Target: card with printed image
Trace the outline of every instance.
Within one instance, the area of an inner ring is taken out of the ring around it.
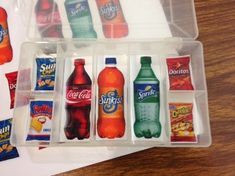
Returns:
[[[8,120],[0,121],[0,161],[2,161],[15,158],[20,156],[19,155],[17,149],[10,144],[10,139],[12,123],[12,119],[6,119]]]

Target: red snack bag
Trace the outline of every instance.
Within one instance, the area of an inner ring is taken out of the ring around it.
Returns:
[[[169,103],[170,118],[171,128],[171,142],[195,142],[197,141],[194,130],[193,119],[192,108],[193,110],[193,104],[191,103]]]
[[[169,77],[170,90],[194,90],[191,79],[190,68],[190,56],[183,56],[181,57],[167,58],[168,73]]]
[[[5,74],[8,81],[8,82],[10,93],[11,100],[10,109],[14,108],[15,94],[16,85],[17,81],[17,76],[18,72],[16,71],[17,72],[13,72]]]

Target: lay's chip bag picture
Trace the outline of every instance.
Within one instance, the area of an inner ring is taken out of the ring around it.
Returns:
[[[49,57],[37,57],[36,60],[36,83],[35,90],[38,91],[53,91],[54,89],[55,81],[56,63],[56,59],[48,56]]]
[[[2,161],[15,158],[20,156],[19,155],[17,149],[10,144],[10,138],[12,123],[12,119],[8,119],[6,120],[0,121],[0,161]]]
[[[53,102],[48,100],[34,100],[30,102],[30,115],[29,130],[26,141],[48,141],[50,140],[51,128],[52,124],[51,119],[52,121]]]

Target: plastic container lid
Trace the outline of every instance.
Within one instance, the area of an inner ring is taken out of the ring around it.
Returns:
[[[119,39],[126,40],[153,40],[167,38],[171,38],[196,39],[198,36],[198,29],[196,16],[195,9],[194,0],[138,0],[138,2],[135,0],[119,0],[121,5],[122,10],[129,28],[129,34],[126,36]],[[28,27],[28,38],[31,40],[42,40],[38,30],[38,25],[36,22],[35,7],[37,0],[32,1],[24,0],[20,0],[19,7],[22,14],[21,15],[24,19],[25,25],[29,26]],[[98,8],[95,0],[93,1],[88,1],[91,13],[93,24],[94,29],[98,35],[97,40],[104,40],[106,39],[103,32],[101,19],[99,13],[99,8]],[[63,31],[64,38],[68,39],[72,39],[71,25],[68,21],[65,8],[63,1],[55,0],[58,5],[59,13],[60,13]],[[84,40],[89,40],[89,38],[78,38]],[[54,24],[53,18],[51,18],[51,24]],[[111,39],[116,39],[116,38],[111,36]],[[123,25],[121,24],[114,24],[112,25]]]

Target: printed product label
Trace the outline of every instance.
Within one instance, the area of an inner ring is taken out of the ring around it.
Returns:
[[[50,140],[51,127],[51,123],[53,106],[53,102],[51,101],[31,101],[30,104],[30,117],[31,115],[30,129],[27,137],[27,141],[34,140],[42,140],[46,141]]]
[[[12,73],[7,73],[6,75],[6,79],[7,77],[10,93],[11,101],[10,108],[12,109],[14,107],[15,93],[17,78],[17,76],[18,72],[10,72]]]
[[[1,142],[3,140],[9,139],[10,138],[11,126],[11,121],[13,120],[7,120],[5,121],[1,121],[0,124],[0,138]]]
[[[56,63],[56,59],[54,58],[36,58],[37,70],[37,77],[35,90],[54,90],[55,79]]]
[[[86,86],[86,88],[84,89],[78,89],[77,87],[73,86],[69,86],[68,88],[67,86],[66,97],[67,103],[72,103],[70,104],[77,103],[81,103],[85,102],[90,104],[91,102],[91,86]]]
[[[117,17],[118,11],[120,9],[118,4],[116,4],[112,1],[114,0],[110,0],[109,2],[104,5],[105,6],[100,7],[100,12],[101,16],[102,16],[107,20],[109,21],[115,19],[113,18]]]
[[[174,58],[168,58],[167,61],[168,71],[170,87],[170,90],[192,90],[194,89],[192,84],[190,70],[189,63],[190,65],[190,57],[188,56],[184,56],[186,57]]]
[[[18,157],[19,155],[17,149],[10,144],[10,139],[12,123],[12,119],[6,119],[8,120],[0,121],[0,161],[2,161]]]
[[[0,48],[5,47],[8,45],[9,45],[9,39],[8,34],[7,23],[2,23],[4,24],[0,24]]]
[[[134,84],[134,89],[135,99],[136,103],[141,102],[145,103],[146,102],[150,102],[154,100],[156,100],[156,98],[159,98],[159,84]]]
[[[47,14],[38,14],[37,18],[37,22],[39,26],[46,26],[50,24],[57,24],[61,23],[61,20],[59,11],[54,11],[53,13]]]
[[[196,136],[194,131],[193,118],[192,110],[193,108],[193,104],[189,103],[169,103],[169,107],[171,124],[171,142],[196,142]]]
[[[123,94],[123,90],[114,88],[100,88],[99,99],[99,114],[103,119],[103,117],[112,118],[120,117],[119,113],[123,113],[124,109],[123,107],[124,101]]]
[[[87,1],[81,1],[83,2],[78,2],[66,5],[67,14],[69,18],[78,18],[86,16],[89,16],[89,6]]]

